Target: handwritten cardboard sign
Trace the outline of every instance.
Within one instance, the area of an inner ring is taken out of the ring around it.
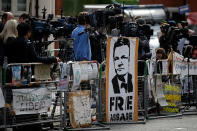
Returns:
[[[35,74],[35,79],[38,80],[46,80],[50,79],[50,66],[52,65],[48,64],[42,64],[38,65],[35,65],[35,72],[34,70]]]
[[[86,91],[88,90],[84,91],[71,92],[68,94],[69,98],[69,114],[72,128],[87,127],[91,126],[91,114],[90,97],[90,91]]]

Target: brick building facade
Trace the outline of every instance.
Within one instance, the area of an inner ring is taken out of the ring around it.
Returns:
[[[197,6],[196,8],[197,2],[197,0],[139,0],[139,4],[143,4],[141,5],[148,4],[163,4],[165,8],[166,7],[177,7],[181,6],[185,4],[189,4],[190,6],[191,12],[197,12]]]

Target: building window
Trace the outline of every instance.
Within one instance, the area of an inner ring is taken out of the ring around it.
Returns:
[[[18,0],[17,7],[18,11],[26,11],[26,0]]]
[[[2,10],[5,11],[11,11],[11,0],[2,0]]]

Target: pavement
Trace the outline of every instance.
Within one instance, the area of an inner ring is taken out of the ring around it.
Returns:
[[[120,124],[110,125],[110,130],[113,131],[197,131],[197,115],[192,115],[194,116],[188,115],[186,116],[177,117],[171,118],[166,118],[150,120],[147,120],[146,124]]]

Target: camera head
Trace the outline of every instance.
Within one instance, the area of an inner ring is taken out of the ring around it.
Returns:
[[[181,24],[183,28],[184,28],[188,26],[188,22],[186,21],[181,21]]]
[[[166,23],[164,25],[163,23],[160,27],[161,32],[166,34],[168,31],[170,27],[170,25]]]

